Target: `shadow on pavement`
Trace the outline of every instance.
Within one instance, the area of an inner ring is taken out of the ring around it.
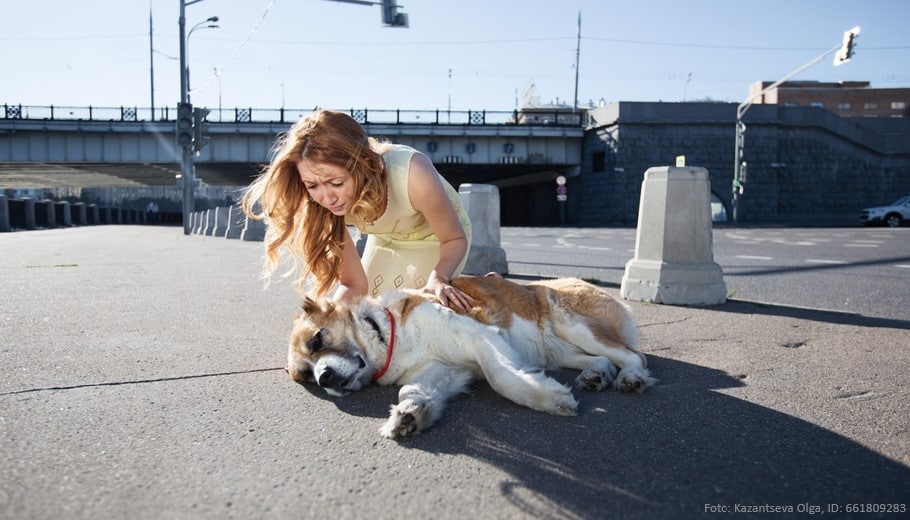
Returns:
[[[795,318],[803,320],[872,328],[886,328],[910,330],[910,321],[866,316],[854,313],[829,310],[796,307],[774,304],[734,300],[728,300],[726,304],[714,307],[706,307],[706,309],[739,314],[756,314]]]
[[[737,513],[736,507],[779,507],[796,512],[844,512],[848,504],[906,504],[906,491],[910,486],[910,469],[835,433],[805,421],[719,392],[743,384],[722,371],[651,355],[649,365],[663,382],[641,395],[576,391],[581,407],[575,418],[555,417],[515,405],[494,393],[484,382],[472,385],[470,394],[455,399],[439,423],[422,434],[399,442],[400,448],[467,456],[482,460],[512,476],[500,483],[500,492],[523,513],[544,518],[602,518],[612,512],[624,518],[682,518],[718,511],[705,509],[718,506]],[[386,418],[389,405],[397,401],[396,387],[370,387],[357,394],[333,400],[341,411],[360,416]],[[563,371],[553,375],[567,384],[576,374]],[[320,389],[308,389],[316,396],[328,398]]]

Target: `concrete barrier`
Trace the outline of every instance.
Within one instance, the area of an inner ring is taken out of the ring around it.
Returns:
[[[265,221],[252,219],[247,217],[245,220],[245,226],[241,233],[240,239],[246,241],[263,241],[265,236],[266,228]]]
[[[467,261],[463,271],[466,274],[481,275],[492,271],[504,274],[508,273],[508,264],[505,251],[501,246],[500,225],[500,200],[498,188],[494,185],[480,184],[461,184],[458,189],[464,208],[468,215],[472,226],[472,239]]]
[[[221,237],[225,237],[228,225],[228,220],[230,209],[229,207],[217,207],[215,210],[215,223],[210,236]]]
[[[12,229],[10,224],[8,199],[6,195],[0,194],[0,232],[10,232]]]
[[[86,217],[85,224],[90,225],[99,225],[101,222],[100,212],[99,207],[95,204],[89,204],[85,206]]]
[[[225,234],[225,238],[230,239],[239,239],[246,225],[246,218],[240,206],[241,205],[233,205],[229,207],[227,228]]]
[[[67,201],[59,201],[54,203],[54,209],[56,222],[59,227],[72,227],[72,219],[70,207],[70,203]]]
[[[12,199],[8,200],[9,209],[10,223],[12,229],[19,229],[32,230],[36,229],[35,210],[35,199],[25,198],[20,199]]]
[[[641,192],[635,252],[634,258],[627,263],[621,283],[621,296],[628,300],[667,304],[694,305],[711,305],[723,303],[726,299],[726,289],[721,268],[713,260],[713,241],[710,205],[710,191],[708,171],[704,168],[684,167],[657,167],[646,170]]]
[[[203,234],[207,236],[212,236],[216,225],[216,209],[208,209],[206,211],[205,226],[203,230]]]
[[[35,223],[37,228],[56,228],[56,214],[53,200],[44,199],[35,201]]]
[[[86,207],[85,203],[77,202],[70,205],[71,211],[71,219],[72,223],[76,225],[83,226],[87,224],[87,220]]]

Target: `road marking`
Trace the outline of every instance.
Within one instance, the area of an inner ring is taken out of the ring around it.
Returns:
[[[874,243],[848,243],[843,245],[843,247],[864,248],[878,248],[880,244]]]
[[[849,262],[836,260],[818,259],[806,259],[805,262],[807,263],[824,264],[837,265],[846,264]]]
[[[900,268],[905,268],[910,269],[910,265],[904,264],[896,264],[895,267]]]
[[[737,255],[736,258],[751,260],[773,260],[773,257],[765,256],[761,256],[741,255]]]
[[[583,245],[575,245],[570,243],[564,238],[558,238],[556,248],[574,248],[590,250],[603,251],[609,251],[612,249],[608,247],[585,246]]]

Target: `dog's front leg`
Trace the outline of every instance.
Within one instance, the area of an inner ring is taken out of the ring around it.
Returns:
[[[391,407],[389,418],[380,430],[382,437],[395,438],[416,434],[433,424],[441,415],[448,400],[453,396],[464,391],[473,378],[473,374],[469,370],[458,368],[439,362],[430,362],[400,381],[406,384],[399,390],[399,403]]]

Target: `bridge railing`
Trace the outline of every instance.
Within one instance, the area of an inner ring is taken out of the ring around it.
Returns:
[[[586,111],[573,113],[567,110],[528,109],[507,111],[495,110],[421,110],[352,108],[340,110],[349,114],[361,124],[494,125],[534,125],[579,127],[586,123]],[[4,104],[0,119],[13,120],[67,120],[136,122],[141,121],[175,121],[177,116],[176,107],[159,107],[154,109],[139,107],[94,107],[15,105]],[[210,123],[291,123],[310,113],[314,109],[270,108],[234,108],[226,109],[212,108],[206,119]]]

